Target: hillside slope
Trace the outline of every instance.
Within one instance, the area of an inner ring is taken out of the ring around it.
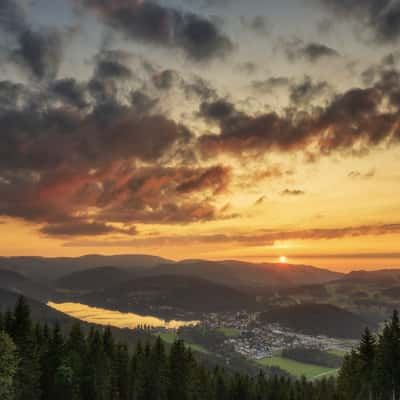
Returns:
[[[372,329],[377,329],[376,325],[355,314],[335,306],[326,304],[300,304],[298,305],[283,307],[276,307],[261,314],[259,319],[265,323],[276,323],[298,332],[313,335],[325,335],[331,337],[353,339],[359,338],[365,328],[368,326]]]
[[[115,309],[122,310],[163,313],[173,309],[177,310],[197,312],[205,312],[228,311],[244,309],[254,304],[252,297],[234,289],[199,278],[186,276],[162,275],[135,279],[100,293],[97,293],[82,297],[82,303],[92,304],[106,308],[111,307]]]
[[[67,289],[73,291],[101,291],[111,287],[115,286],[131,279],[134,277],[134,272],[132,272],[115,267],[96,267],[96,268],[80,271],[73,272],[55,281],[54,284],[56,288]]]
[[[8,270],[0,270],[0,288],[17,294],[22,294],[28,297],[38,300],[47,302],[47,300],[56,298],[55,292],[48,286],[34,281],[16,272]]]

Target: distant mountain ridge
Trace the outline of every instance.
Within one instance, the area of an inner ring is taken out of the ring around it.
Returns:
[[[149,274],[167,274],[176,275],[195,276],[230,286],[239,287],[239,286],[252,288],[263,287],[285,287],[296,286],[304,284],[314,284],[323,283],[338,279],[344,276],[343,274],[310,266],[269,263],[256,264],[232,260],[222,261],[194,260],[184,260],[179,262],[162,265],[149,270]]]
[[[122,268],[150,268],[160,264],[173,262],[167,259],[155,256],[137,254],[139,255],[115,255],[111,256],[93,255],[87,255],[79,257],[64,257],[52,258],[31,256],[17,257],[0,257],[0,269],[12,270],[34,279],[43,279],[52,280],[60,278],[65,275],[74,272],[106,266],[110,266]]]
[[[12,257],[0,257],[0,269],[9,270],[19,273],[34,280],[45,281],[55,281],[70,274],[98,268],[111,267],[135,272],[139,276],[176,275],[193,276],[213,281],[213,282],[236,287],[292,286],[296,285],[323,283],[341,278],[343,274],[310,266],[298,265],[265,263],[259,264],[230,260],[224,261],[192,260],[174,261],[151,255],[118,255],[112,256],[88,255],[74,258]]]
[[[400,269],[384,269],[380,270],[366,271],[363,270],[353,271],[341,278],[346,281],[353,282],[373,282],[381,284],[392,284],[390,285],[400,284]]]

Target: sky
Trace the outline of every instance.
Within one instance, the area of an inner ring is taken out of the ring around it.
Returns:
[[[0,255],[75,256],[85,254],[147,253],[172,258],[238,259],[261,262],[287,257],[289,262],[302,262],[340,270],[400,267],[400,150],[400,0],[285,0],[281,1],[247,0],[0,0]]]

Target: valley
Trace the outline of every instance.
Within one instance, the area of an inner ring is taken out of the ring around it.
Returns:
[[[376,272],[341,274],[309,266],[281,264],[255,264],[232,261],[216,262],[201,260],[176,262],[144,256],[88,256],[75,259],[44,259],[36,258],[0,259],[0,288],[6,293],[23,294],[44,307],[48,305],[45,315],[54,312],[98,326],[111,326],[122,331],[141,332],[154,338],[159,336],[168,344],[181,337],[200,357],[218,360],[228,366],[232,364],[246,369],[273,368],[295,376],[305,375],[309,379],[328,376],[335,373],[337,366],[331,367],[321,364],[321,357],[304,361],[287,358],[285,352],[289,349],[302,349],[322,352],[322,360],[330,354],[340,354],[339,360],[352,349],[366,326],[377,332],[385,314],[397,301],[400,274],[397,270],[387,271]]]

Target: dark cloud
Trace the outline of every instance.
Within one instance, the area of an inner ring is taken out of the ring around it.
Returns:
[[[97,107],[90,113],[83,115],[79,112],[61,108],[32,110],[26,109],[0,114],[0,123],[2,127],[2,134],[0,138],[2,159],[0,165],[13,165],[19,168],[33,168],[37,169],[58,166],[65,162],[77,162],[86,163],[91,161],[100,163],[115,158],[123,159],[130,157],[135,157],[147,161],[155,160],[162,156],[174,143],[186,137],[187,129],[160,115],[148,116],[144,117],[137,114],[133,108],[118,106],[111,104],[106,104]]]
[[[200,116],[208,120],[221,122],[227,120],[231,118],[236,114],[236,110],[234,105],[226,99],[221,99],[213,102],[205,102],[201,103],[200,108]]]
[[[313,62],[317,61],[322,58],[338,57],[340,55],[339,54],[336,50],[329,47],[325,45],[317,43],[308,43],[304,48],[300,49],[301,53],[303,54],[305,58],[311,62]]]
[[[198,76],[194,76],[191,80],[184,83],[184,87],[185,96],[189,99],[196,98],[202,101],[210,101],[210,99],[217,99],[217,93],[215,89],[211,84],[204,79]]]
[[[67,103],[78,108],[84,108],[88,106],[87,94],[87,90],[86,85],[78,82],[73,78],[67,78],[59,80],[53,81],[50,86],[50,90],[53,94]]]
[[[341,18],[353,19],[365,29],[371,31],[376,42],[383,43],[390,43],[397,42],[400,37],[400,1],[396,0],[365,0],[361,1],[355,0],[316,0],[337,16]]]
[[[216,166],[203,171],[200,170],[198,176],[194,176],[187,180],[182,182],[177,188],[177,191],[183,193],[188,193],[200,191],[206,189],[212,189],[213,194],[218,194],[224,192],[227,188],[230,181],[230,169],[220,166]]]
[[[290,87],[290,98],[291,102],[299,106],[310,103],[312,100],[320,98],[332,92],[331,86],[326,81],[322,81],[314,82],[309,76],[305,76],[302,81],[297,83],[293,83]]]
[[[136,90],[131,93],[131,103],[134,108],[135,112],[139,114],[144,115],[151,111],[157,104],[158,103],[158,99],[151,98],[151,97],[142,91],[140,90]]]
[[[288,59],[293,62],[299,59],[303,59],[311,63],[314,63],[327,58],[335,58],[341,56],[336,50],[318,42],[306,43],[302,39],[295,38],[284,42],[281,45]]]
[[[218,210],[214,204],[214,197],[226,191],[230,181],[229,169],[219,165],[207,168],[180,166],[178,154],[192,139],[191,133],[185,128],[162,115],[150,113],[153,101],[138,91],[133,93],[130,106],[119,103],[115,98],[102,102],[91,96],[87,86],[72,79],[64,79],[51,83],[47,88],[51,96],[40,93],[36,97],[31,94],[26,95],[24,86],[0,82],[0,99],[13,96],[12,107],[0,107],[0,123],[2,130],[0,137],[0,216],[19,218],[42,226],[41,232],[50,236],[88,236],[114,234],[130,235],[135,233],[133,225],[137,223],[187,223],[226,217],[224,210]],[[173,156],[175,167],[157,167]],[[27,97],[25,102],[17,101],[20,96]],[[88,209],[95,210],[94,216],[88,213]],[[153,166],[139,167],[136,163]]]
[[[372,87],[364,89],[352,89],[342,94],[336,96],[324,107],[315,108],[308,112],[304,112],[291,108],[280,114],[273,112],[257,115],[249,115],[238,111],[232,103],[224,108],[230,112],[225,112],[224,117],[219,119],[220,134],[214,135],[204,135],[198,140],[204,156],[210,157],[217,152],[225,152],[238,155],[243,155],[249,153],[257,153],[262,154],[268,151],[302,151],[317,156],[330,154],[335,151],[348,152],[355,154],[365,154],[373,147],[381,144],[398,143],[400,138],[399,118],[400,80],[399,74],[391,72],[388,77],[385,73],[378,82]],[[383,107],[389,102],[392,108]],[[208,108],[202,105],[201,109]]]
[[[4,32],[13,34],[22,32],[28,26],[23,8],[21,6],[20,2],[13,0],[0,0],[0,29]]]
[[[214,58],[222,58],[233,50],[233,44],[229,38],[221,32],[216,24],[209,20],[194,14],[184,13],[172,8],[168,8],[156,3],[119,0],[114,0],[107,2],[100,0],[81,0],[83,5],[90,9],[95,10],[105,23],[124,34],[128,38],[145,41],[165,47],[173,47],[180,48],[191,59],[195,61],[207,61]]]
[[[20,34],[18,41],[20,46],[14,54],[16,62],[26,66],[27,66],[34,76],[39,79],[54,79],[58,72],[62,60],[63,52],[62,38],[59,32],[55,30],[47,32],[35,32],[27,30]]]
[[[193,168],[181,167],[167,168],[155,167],[143,168],[132,171],[129,177],[121,177],[125,183],[122,187],[118,183],[113,183],[110,188],[105,186],[105,192],[99,199],[98,203],[103,210],[102,217],[107,221],[121,222],[125,223],[128,221],[146,223],[184,223],[210,220],[223,217],[223,211],[218,211],[213,205],[212,197],[224,192],[227,188],[230,180],[229,170],[221,165],[208,168]]]
[[[5,40],[4,45],[9,53],[8,55],[10,59],[29,73],[33,77],[40,80],[47,79],[54,79],[57,74],[63,55],[64,38],[60,31],[56,29],[49,29],[33,30],[26,16],[20,2],[11,0],[0,0],[0,40]],[[10,42],[14,48],[10,50]],[[5,36],[9,36],[8,40]]]
[[[132,71],[128,67],[117,61],[107,60],[100,60],[96,67],[95,75],[97,79],[122,79],[120,80],[130,79],[132,76]]]
[[[49,236],[57,237],[86,236],[96,236],[109,234],[111,233],[115,234],[134,235],[137,233],[136,228],[131,228],[123,229],[115,227],[102,223],[79,221],[80,220],[57,224],[53,224],[46,226],[41,229],[41,232]]]
[[[160,90],[168,90],[172,89],[175,85],[179,84],[181,81],[180,75],[176,71],[172,70],[166,70],[154,75],[152,78],[153,83],[156,88]]]
[[[102,102],[89,91],[90,83],[79,83],[73,79],[62,79],[43,87],[44,92],[33,93],[24,86],[6,81],[0,82],[0,123],[2,130],[0,137],[0,215],[19,218],[38,224],[44,224],[43,234],[64,236],[75,234],[90,235],[112,233],[129,234],[127,229],[117,229],[111,225],[113,217],[117,218],[119,223],[131,225],[135,220],[143,222],[161,220],[182,223],[215,218],[219,215],[207,197],[193,201],[190,196],[199,196],[199,192],[219,193],[228,182],[222,168],[220,174],[222,182],[218,181],[218,170],[193,169],[159,170],[138,170],[135,166],[137,162],[153,164],[167,160],[192,139],[188,129],[161,115],[149,113],[152,101],[137,93],[132,95],[131,104],[119,103],[115,97]],[[98,209],[94,224],[86,214],[88,208]],[[147,191],[157,179],[158,173],[160,184],[152,191]],[[143,187],[136,185],[140,175],[143,182]],[[179,164],[179,158],[175,157],[174,162]],[[183,185],[179,194],[176,188]]]

